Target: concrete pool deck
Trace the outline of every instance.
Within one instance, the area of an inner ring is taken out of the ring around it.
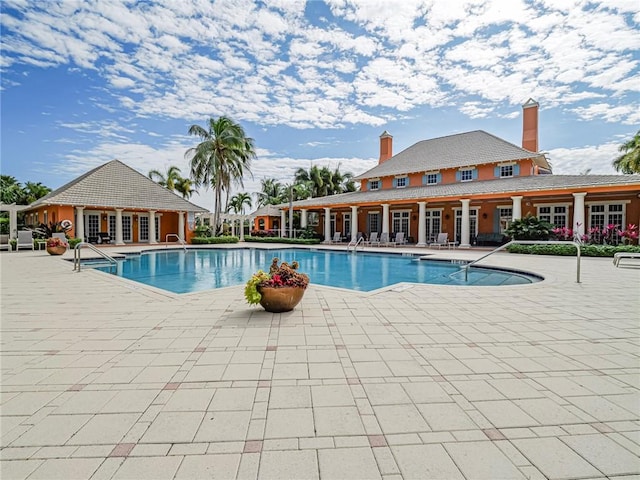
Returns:
[[[2,367],[0,478],[11,479],[335,478],[510,479],[640,479],[640,267],[615,268],[609,258],[582,258],[582,283],[576,283],[576,258],[496,254],[481,264],[516,268],[542,274],[546,281],[531,285],[496,287],[457,287],[403,284],[389,290],[368,294],[311,285],[296,311],[273,315],[245,303],[241,286],[183,295],[166,293],[88,269],[75,274],[70,263],[41,251],[0,253]],[[485,253],[476,250],[380,249],[431,254],[434,258],[473,259]],[[111,247],[109,253],[135,249]]]

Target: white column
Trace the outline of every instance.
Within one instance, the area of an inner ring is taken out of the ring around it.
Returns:
[[[512,202],[512,220],[520,220],[522,217],[522,196],[513,196],[512,198],[511,196]]]
[[[240,220],[240,234],[239,239],[240,241],[244,241],[245,237],[244,236],[245,216],[243,215],[241,215]]]
[[[300,217],[301,227],[303,229],[307,227],[307,209],[301,209],[300,213]]]
[[[461,235],[460,248],[470,248],[470,199],[461,199],[462,207],[461,230]]]
[[[116,223],[115,244],[118,245],[124,245],[123,237],[122,216],[123,209],[116,208]]]
[[[389,204],[382,204],[383,210],[382,229],[382,233],[389,233]]]
[[[156,237],[155,231],[156,217],[155,215],[156,211],[154,210],[149,210],[149,243],[152,244],[156,244],[158,243]]]
[[[9,216],[10,238],[13,239],[17,239],[18,224],[17,221],[17,211],[15,208],[9,207],[10,208],[9,212]]]
[[[184,242],[185,236],[185,229],[184,212],[180,211],[179,213],[178,211],[178,231],[177,233],[180,240],[180,241]]]
[[[358,207],[356,206],[351,206],[351,238],[352,242],[357,240],[358,226]]]
[[[573,228],[575,235],[582,237],[585,233],[585,202],[586,192],[582,192],[578,193],[573,193],[574,198],[573,217]]]
[[[281,237],[285,237],[286,235],[286,212],[285,210],[281,210],[281,224],[280,228],[281,232],[280,235]]]
[[[77,206],[79,207],[75,207],[76,213],[75,238],[79,238],[83,241],[85,240],[84,223],[84,207]]]
[[[330,228],[331,214],[331,209],[325,206],[324,210],[325,214],[324,225],[324,243],[330,243],[331,241],[331,232]]]
[[[424,201],[420,201],[422,202],[417,202],[419,207],[418,237],[418,241],[417,246],[420,247],[426,246],[426,235],[427,237],[426,230],[426,203],[428,203]]]

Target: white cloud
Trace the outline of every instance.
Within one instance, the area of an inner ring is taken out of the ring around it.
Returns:
[[[612,165],[613,160],[619,156],[618,148],[621,142],[610,142],[602,145],[587,146],[572,148],[558,148],[549,150],[549,156],[553,169],[554,174],[577,174],[585,172],[589,170],[591,174],[617,174]]]

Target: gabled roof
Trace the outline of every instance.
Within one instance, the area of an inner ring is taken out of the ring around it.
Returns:
[[[413,201],[424,200],[428,201],[454,197],[463,198],[471,198],[475,195],[524,195],[551,190],[555,190],[559,192],[563,190],[574,191],[578,189],[593,187],[612,187],[631,186],[640,192],[640,175],[536,175],[530,176],[446,184],[429,186],[425,185],[421,186],[368,191],[359,191],[309,199],[293,202],[294,208],[314,208],[329,207],[333,205],[346,205],[379,204],[392,201]],[[286,208],[288,204],[281,204],[280,208]]]
[[[198,212],[206,212],[207,210],[190,202],[161,186],[142,174],[118,160],[113,160],[86,173],[39,199],[30,205],[29,209],[44,205],[62,205],[108,207],[113,208]]]
[[[381,164],[354,178],[356,180],[437,170],[525,159],[531,158],[540,166],[546,169],[550,168],[543,154],[528,151],[488,133],[480,130],[421,141],[404,150]]]
[[[280,217],[282,211],[277,206],[273,205],[266,205],[256,210],[249,215],[252,217],[271,216],[271,217],[275,216]]]

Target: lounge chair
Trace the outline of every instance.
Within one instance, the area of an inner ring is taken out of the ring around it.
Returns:
[[[330,242],[332,244],[337,243],[341,243],[342,241],[341,232],[335,232]]]
[[[380,240],[379,244],[382,246],[389,246],[390,242],[389,237],[389,233],[387,232],[382,232],[380,236]]]
[[[17,231],[17,239],[16,250],[19,250],[21,248],[29,248],[34,251],[34,244],[32,231]]]
[[[439,249],[443,246],[448,246],[448,234],[446,233],[439,233],[435,241],[429,244],[429,247],[437,246]]]
[[[621,260],[626,259],[633,259],[640,260],[640,253],[630,252],[618,252],[614,254],[613,262],[614,266],[619,267],[620,265]]]
[[[6,234],[0,234],[0,250],[5,249],[6,249],[11,252],[10,235]]]
[[[391,242],[394,246],[394,247],[398,245],[398,244],[402,245],[406,243],[405,237],[404,236],[404,232],[398,232],[395,237],[395,239]]]
[[[374,244],[379,246],[380,244],[380,242],[378,238],[378,233],[376,232],[372,232],[370,235],[369,240],[365,243],[368,245],[373,246]]]

